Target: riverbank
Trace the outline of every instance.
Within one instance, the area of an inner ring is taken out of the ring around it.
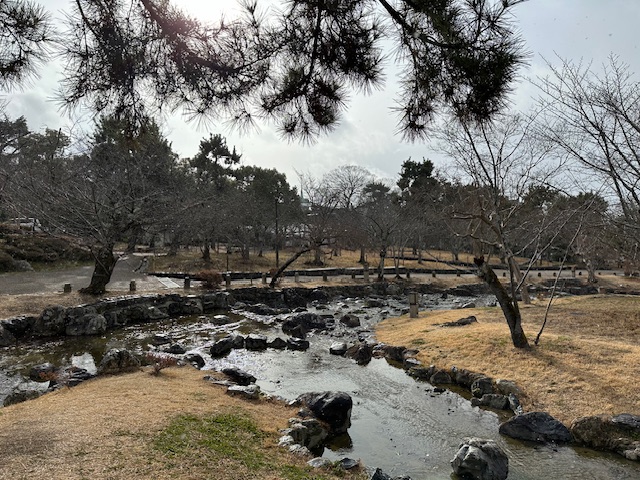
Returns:
[[[380,323],[376,330],[378,340],[385,343],[419,349],[418,359],[427,365],[433,364],[440,368],[456,367],[482,373],[495,379],[501,378],[515,381],[525,394],[521,400],[526,411],[546,411],[568,425],[576,418],[601,414],[640,413],[640,401],[635,386],[640,375],[640,297],[619,295],[593,295],[561,298],[555,301],[550,311],[547,324],[538,345],[533,343],[543,321],[547,301],[539,300],[530,305],[522,305],[523,325],[531,345],[530,349],[517,349],[512,346],[507,325],[499,307],[441,311],[420,312],[418,318],[411,319],[408,315],[388,319]],[[479,321],[466,326],[447,328],[439,325],[473,315]]]
[[[203,373],[187,368],[166,370],[157,378],[144,372],[98,379],[27,402],[0,410],[0,448],[10,456],[3,455],[0,478],[33,478],[45,475],[49,478],[203,478],[210,476],[229,478],[316,479],[339,478],[330,473],[305,472],[303,462],[279,450],[284,456],[252,468],[267,468],[251,476],[241,458],[210,459],[200,438],[186,438],[186,449],[182,442],[184,413],[189,415],[188,422],[204,427],[198,431],[210,432],[211,419],[223,417],[245,426],[252,445],[268,457],[274,455],[276,433],[296,412],[270,402],[251,403],[226,397],[221,390],[202,382]],[[555,305],[540,346],[525,352],[510,348],[508,330],[498,308],[471,309],[421,313],[417,320],[401,317],[385,320],[378,329],[379,340],[392,344],[419,347],[421,361],[444,367],[453,365],[500,378],[515,380],[527,393],[523,400],[526,410],[546,410],[565,422],[583,414],[638,412],[638,406],[631,387],[637,377],[640,312],[636,297],[614,296],[564,297]],[[5,307],[18,310],[20,301],[39,311],[42,302],[73,305],[88,301],[74,294],[53,297],[31,296],[6,303]],[[525,330],[532,341],[545,305],[541,302],[524,308]],[[480,323],[467,327],[445,329],[435,325],[470,315],[476,315]],[[163,448],[157,449],[159,438],[173,438]],[[552,396],[559,391],[567,391],[569,399]],[[238,478],[228,475],[228,469],[238,472]],[[583,403],[572,405],[576,398]]]

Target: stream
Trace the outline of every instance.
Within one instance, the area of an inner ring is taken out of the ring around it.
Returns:
[[[72,337],[27,343],[4,349],[0,361],[0,402],[28,373],[32,366],[47,362],[60,366],[73,364],[95,372],[95,364],[109,348],[127,348],[139,354],[149,349],[155,335],[165,336],[186,347],[189,353],[199,353],[206,361],[205,370],[236,366],[254,375],[262,391],[291,400],[304,392],[334,390],[345,391],[353,397],[352,425],[347,435],[340,437],[324,451],[323,456],[336,460],[345,456],[362,460],[365,465],[380,468],[391,476],[408,475],[414,480],[453,479],[450,463],[463,437],[474,436],[496,440],[509,455],[509,479],[520,480],[556,478],[582,480],[636,480],[640,478],[640,463],[626,460],[621,456],[572,447],[528,444],[498,435],[498,424],[508,418],[505,414],[472,407],[465,392],[452,390],[436,393],[429,383],[417,381],[383,359],[373,359],[367,366],[359,366],[352,360],[329,354],[329,346],[335,341],[349,341],[335,333],[311,334],[307,337],[312,346],[305,352],[271,349],[261,352],[234,350],[225,358],[213,359],[208,355],[210,344],[233,330],[241,333],[258,332],[270,337],[285,337],[273,318],[246,312],[241,307],[229,312],[221,312],[231,317],[233,323],[221,326],[211,322],[212,316],[195,316],[163,321],[155,324],[135,325],[94,337]],[[356,313],[362,320],[361,335],[383,318],[399,315],[407,310],[406,300],[385,299],[375,306],[368,306],[363,299],[336,299],[325,305],[312,304],[308,311],[337,318],[346,313]],[[451,298],[444,300],[437,295],[423,295],[420,308],[450,308],[468,301],[485,302],[490,299]]]

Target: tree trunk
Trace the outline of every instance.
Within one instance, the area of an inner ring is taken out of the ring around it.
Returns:
[[[520,291],[524,305],[531,305],[531,300],[526,282],[523,282],[522,281],[523,275],[513,255],[509,255],[507,258],[508,263],[507,265],[511,268],[515,275],[516,280],[518,284],[522,283]]]
[[[384,279],[385,257],[386,259],[386,247],[380,250],[380,260],[378,268],[378,281],[383,281]]]
[[[202,260],[207,263],[210,263],[211,261],[210,243],[209,240],[205,240],[203,244],[202,253]]]
[[[511,297],[499,280],[495,273],[485,261],[483,257],[473,259],[478,268],[478,277],[484,281],[489,287],[493,294],[495,295],[504,315],[510,330],[513,345],[517,348],[528,348],[529,346],[526,336],[522,328],[520,311],[517,303],[517,299]]]
[[[94,271],[89,286],[81,289],[80,292],[85,294],[98,295],[105,293],[106,289],[106,285],[110,282],[111,276],[116,265],[117,259],[113,253],[113,245],[101,245],[91,249],[95,264]]]
[[[322,262],[321,255],[322,251],[320,246],[319,246],[314,249],[314,264],[315,266],[319,266],[323,265],[323,260]]]
[[[274,274],[269,284],[270,288],[274,288],[278,281],[278,280],[287,268],[301,256],[306,253],[312,249],[309,247],[304,247],[299,250],[282,265]]]
[[[358,263],[363,264],[366,262],[366,255],[365,248],[366,247],[362,246],[360,248],[360,258],[358,261]]]

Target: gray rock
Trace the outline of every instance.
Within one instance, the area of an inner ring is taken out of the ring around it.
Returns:
[[[469,316],[457,320],[452,322],[446,322],[442,324],[440,324],[440,326],[445,327],[457,327],[469,325],[473,323],[477,323],[477,320],[475,316]],[[475,304],[473,307],[468,307],[464,306],[460,308],[475,308]]]
[[[508,457],[495,441],[476,438],[465,438],[460,445],[457,453],[451,462],[451,465],[455,474],[462,478],[473,480],[505,480],[508,475]]]
[[[45,384],[37,382],[25,382],[16,386],[8,396],[4,398],[3,405],[4,407],[40,397],[42,395],[48,391],[48,384]]]
[[[315,330],[326,330],[328,327],[326,319],[316,314],[308,312],[304,312],[302,313],[294,314],[283,322],[282,326],[282,330],[284,333],[295,337],[302,338],[309,332]]]
[[[346,457],[343,457],[338,463],[339,466],[344,470],[350,470],[359,466],[360,462],[357,460]]]
[[[231,379],[231,380],[239,385],[246,386],[255,383],[256,377],[236,367],[228,367],[220,370]]]
[[[125,349],[110,349],[102,359],[98,368],[98,374],[115,374],[136,371],[140,369],[140,360],[131,352]]]
[[[313,414],[317,418],[325,422],[330,426],[330,435],[336,435],[346,433],[351,424],[351,412],[353,405],[352,399],[346,392],[311,392],[300,395],[294,402],[306,406]]]
[[[177,355],[181,355],[185,353],[186,353],[186,349],[181,345],[176,343],[177,344],[172,344],[169,348],[164,351],[167,353]]]
[[[531,412],[515,416],[500,425],[499,432],[513,438],[543,443],[552,442],[566,443],[572,441],[572,436],[567,427],[546,412]]]
[[[513,394],[518,397],[523,397],[523,392],[517,385],[514,381],[501,379],[497,379],[496,382],[496,387],[499,393],[506,395]]]
[[[329,433],[322,422],[315,418],[304,419],[294,418],[290,420],[290,427],[282,432],[288,435],[290,435],[295,443],[302,445],[311,449],[313,449],[321,445],[328,436]]]
[[[297,351],[306,351],[310,346],[309,341],[299,338],[291,337],[287,339],[287,349]]]
[[[107,321],[103,315],[95,313],[88,313],[79,317],[75,317],[68,319],[65,330],[66,335],[71,336],[100,335],[107,331]]]
[[[38,337],[49,336],[55,336],[64,334],[65,330],[65,319],[66,309],[59,305],[56,306],[48,307],[40,314],[33,327],[33,334]]]
[[[224,325],[232,323],[234,321],[227,315],[219,314],[211,317],[210,318],[210,323],[214,324],[215,325]]]
[[[470,388],[472,395],[477,398],[480,398],[484,395],[493,394],[493,386],[492,379],[488,377],[482,377],[473,381]]]
[[[351,314],[346,314],[340,318],[340,323],[344,325],[349,328],[355,328],[361,326],[361,322],[359,318],[355,315]]]
[[[317,457],[308,461],[307,464],[313,468],[325,468],[330,467],[333,463],[332,461],[327,458],[321,457]]]
[[[265,335],[250,333],[245,339],[245,347],[247,350],[258,351],[267,350],[267,338]]]
[[[261,393],[259,386],[254,384],[250,385],[244,386],[239,385],[235,385],[227,387],[227,394],[234,396],[238,396],[242,397],[246,399],[254,400],[259,398]]]
[[[355,360],[357,364],[362,365],[366,365],[372,360],[373,350],[372,346],[365,342],[362,342],[349,347],[345,353],[345,357]]]
[[[616,416],[602,415],[578,418],[571,425],[570,430],[576,441],[580,444],[594,449],[615,451],[628,459],[636,461],[640,459],[640,416],[628,414],[621,414]]]
[[[190,364],[195,368],[199,370],[203,368],[204,367],[206,363],[202,356],[200,354],[196,353],[190,353],[184,356],[184,358],[186,362]]]
[[[348,348],[348,346],[346,342],[335,342],[333,343],[332,343],[329,349],[330,354],[340,356],[346,355],[345,354]]]
[[[497,394],[486,394],[479,398],[472,398],[471,401],[472,406],[482,406],[494,409],[502,410],[506,410],[510,408],[510,404],[508,396]]]
[[[5,347],[10,346],[16,343],[16,337],[4,326],[4,322],[0,322],[0,347]]]
[[[451,378],[450,376],[446,371],[442,370],[436,370],[432,376],[430,377],[429,382],[433,384],[449,384],[453,383]]]
[[[210,353],[211,357],[215,358],[219,358],[224,356],[228,354],[232,349],[234,345],[233,339],[231,336],[227,336],[220,339],[213,344],[210,348]]]
[[[277,337],[267,343],[268,348],[280,349],[278,350],[285,349],[287,346],[287,341],[279,337]]]

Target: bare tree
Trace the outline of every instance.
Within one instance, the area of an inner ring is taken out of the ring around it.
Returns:
[[[526,272],[522,272],[516,257],[519,252],[514,251],[513,233],[517,230],[516,219],[523,205],[522,200],[531,185],[546,185],[558,165],[550,165],[546,157],[549,148],[532,137],[531,120],[514,115],[498,116],[492,124],[475,126],[463,123],[446,127],[439,131],[440,149],[454,160],[463,174],[469,179],[471,185],[459,191],[465,196],[460,206],[453,209],[453,218],[467,221],[467,231],[460,234],[468,236],[473,242],[479,277],[484,280],[498,299],[510,329],[514,346],[521,348],[529,346],[521,324],[521,316],[517,297],[520,292],[526,301]],[[507,265],[509,272],[509,290],[505,289],[487,262],[486,255],[494,251],[498,253]],[[534,236],[528,240],[527,245],[539,243],[539,239]],[[539,232],[544,230],[543,225],[536,225]]]
[[[640,82],[636,81],[629,68],[616,57],[612,57],[601,73],[595,72],[591,65],[561,61],[559,68],[549,64],[552,74],[535,82],[542,94],[538,101],[541,112],[539,126],[539,133],[555,144],[561,153],[582,167],[587,181],[596,185],[605,184],[621,213],[616,219],[621,223],[617,231],[629,237],[627,258],[633,257],[633,250],[637,251],[640,231],[640,125]]]

